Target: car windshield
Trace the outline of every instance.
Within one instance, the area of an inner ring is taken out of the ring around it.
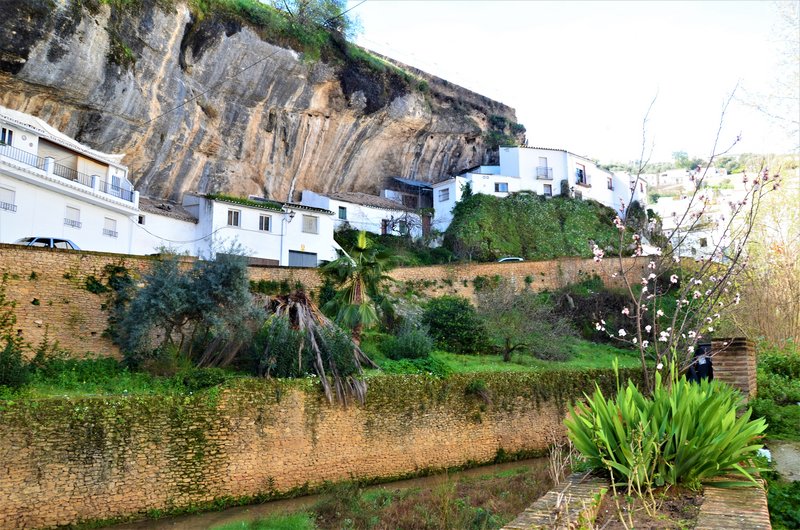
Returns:
[[[17,240],[16,243],[29,243],[31,242],[36,238],[32,237],[25,237],[27,238],[22,238]]]

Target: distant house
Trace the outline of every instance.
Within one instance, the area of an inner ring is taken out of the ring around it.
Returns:
[[[326,194],[319,194],[305,189],[302,193],[301,204],[320,208],[334,212],[335,216],[335,228],[338,229],[344,226],[377,234],[408,235],[415,237],[421,236],[423,231],[423,219],[411,208],[407,207],[400,203],[383,197],[357,192],[337,192]]]
[[[433,193],[432,183],[397,177],[393,177],[389,181],[382,195],[389,200],[400,203],[406,207],[415,210],[420,210],[433,208]]]
[[[599,168],[592,160],[565,150],[534,147],[500,147],[500,166],[479,166],[433,185],[434,223],[438,229],[445,230],[452,220],[452,208],[461,200],[463,185],[470,184],[473,193],[481,193],[504,197],[511,193],[523,191],[535,193],[547,197],[559,195],[564,191],[574,197],[595,200],[621,213],[634,199],[645,205],[647,188],[645,182],[626,173],[614,173]]]
[[[0,243],[11,243],[26,237],[54,237],[72,240],[83,250],[131,254],[153,254],[165,248],[207,258],[233,240],[240,244],[253,263],[272,265],[315,266],[322,260],[335,259],[338,246],[333,239],[333,212],[305,205],[279,202],[259,198],[245,199],[215,195],[187,194],[181,204],[165,200],[140,197],[128,178],[128,169],[120,163],[123,156],[98,152],[73,140],[34,116],[0,107]]]

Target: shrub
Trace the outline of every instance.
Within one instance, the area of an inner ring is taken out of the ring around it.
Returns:
[[[196,392],[203,389],[217,386],[225,382],[229,376],[227,372],[219,368],[194,368],[180,374],[182,385],[190,392]]]
[[[254,342],[257,351],[262,355],[259,370],[262,375],[280,377],[301,377],[311,372],[311,360],[307,350],[301,350],[303,342],[303,334],[296,330],[292,330],[289,319],[278,317],[270,317],[266,322],[256,337]]]
[[[759,353],[757,382],[758,398],[751,402],[755,415],[766,419],[769,425],[769,434],[773,437],[798,439],[800,435],[800,408],[797,404],[800,400],[800,357],[795,348],[789,346],[782,350],[770,350]],[[763,343],[760,348],[764,347]]]
[[[423,374],[441,378],[445,378],[452,374],[450,367],[444,362],[431,356],[418,359],[403,359],[396,361],[386,361],[381,367],[384,373],[395,374]]]
[[[16,317],[15,308],[17,303],[6,296],[6,286],[9,274],[4,273],[0,282],[0,386],[15,388],[21,386],[27,382],[29,376],[28,365],[23,361],[22,351],[24,344],[23,339],[16,332]]]
[[[150,271],[143,278],[145,286],[134,293],[128,303],[119,305],[114,313],[115,340],[122,348],[129,363],[138,364],[168,347],[175,347],[179,353],[199,366],[223,365],[229,363],[249,337],[250,324],[261,317],[262,311],[256,307],[249,291],[246,260],[232,248],[229,254],[218,252],[213,261],[198,261],[188,270],[181,267],[176,256],[169,256],[154,263]]]
[[[12,388],[17,388],[25,384],[29,378],[29,369],[23,358],[21,349],[14,343],[9,340],[0,351],[0,386],[6,386]]]
[[[788,483],[770,483],[768,493],[768,502],[770,514],[770,518],[774,528],[800,528],[800,482],[790,482]]]
[[[426,330],[410,324],[406,324],[397,335],[385,340],[381,346],[381,351],[388,357],[393,360],[406,359],[418,359],[428,357],[433,349],[433,341],[426,331]]]
[[[423,314],[423,324],[429,327],[431,337],[436,341],[437,347],[456,353],[466,354],[481,352],[488,346],[488,335],[485,327],[471,303],[466,298],[455,296],[444,296],[430,300]]]
[[[598,387],[585,405],[578,403],[572,417],[565,420],[570,438],[592,468],[609,472],[615,480],[640,494],[653,486],[680,484],[696,488],[704,480],[720,475],[733,474],[748,480],[747,484],[756,484],[751,475],[752,470],[741,467],[741,462],[754,455],[761,446],[753,442],[767,429],[763,419],[750,421],[750,409],[737,418],[737,410],[743,403],[738,391],[716,381],[703,381],[699,384],[687,382],[684,377],[667,386],[662,383],[659,371],[656,375],[656,385],[652,397],[644,396],[630,380],[626,388],[618,388],[616,397],[607,399]]]

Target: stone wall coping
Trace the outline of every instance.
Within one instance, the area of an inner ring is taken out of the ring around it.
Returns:
[[[592,520],[596,515],[596,510],[610,486],[606,479],[594,476],[589,472],[571,474],[565,482],[557,486],[538,499],[516,518],[500,530],[540,530],[556,528],[582,528],[582,524]],[[771,530],[766,493],[762,483],[762,487],[721,488],[713,486],[713,482],[705,486],[703,493],[703,502],[701,506],[695,530]]]

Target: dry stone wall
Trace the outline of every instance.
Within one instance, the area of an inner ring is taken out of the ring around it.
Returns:
[[[105,308],[108,298],[105,293],[95,294],[87,289],[87,279],[93,277],[103,283],[107,276],[106,265],[126,267],[135,277],[150,268],[154,257],[47,249],[0,244],[0,273],[6,276],[6,295],[16,303],[17,331],[32,345],[39,344],[46,337],[76,355],[93,354],[119,356],[120,352],[105,334],[108,314]],[[614,259],[598,263],[585,259],[563,259],[543,262],[498,263],[445,265],[396,269],[391,272],[397,291],[409,290],[428,296],[454,294],[473,297],[476,283],[482,279],[490,282],[500,278],[509,280],[521,289],[526,288],[537,290],[554,289],[596,274],[612,286],[619,283]],[[311,291],[318,290],[322,282],[315,269],[280,267],[250,267],[250,278],[255,281],[283,282],[293,287],[298,284]],[[647,260],[626,259],[623,266],[635,279],[646,269]],[[187,265],[193,260],[186,257]]]
[[[155,510],[168,511],[230,499],[262,499],[293,491],[302,492],[326,481],[390,479],[433,469],[492,461],[499,454],[544,451],[550,433],[563,433],[562,421],[568,400],[590,391],[596,380],[608,392],[614,385],[614,376],[609,371],[547,374],[481,374],[491,400],[469,393],[470,376],[453,376],[443,380],[421,376],[387,376],[370,379],[366,405],[328,405],[314,379],[289,381],[248,379],[229,382],[225,388],[206,390],[193,395],[119,396],[74,399],[62,398],[0,402],[0,528],[30,529],[72,524],[78,521],[122,518]]]

